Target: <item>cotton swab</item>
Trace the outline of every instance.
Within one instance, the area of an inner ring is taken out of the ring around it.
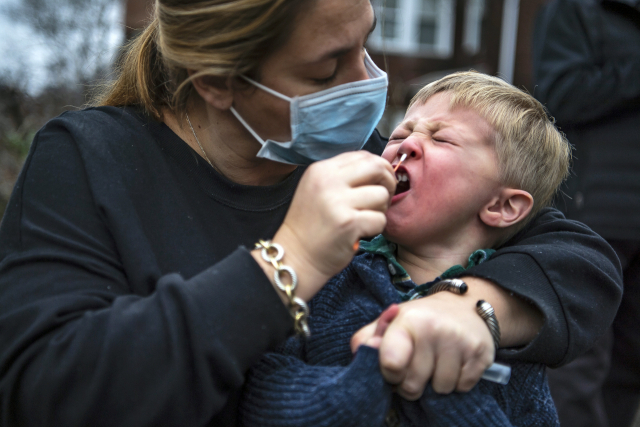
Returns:
[[[400,160],[394,169],[394,173],[395,173],[402,162],[406,159],[407,155],[406,153],[402,155]],[[357,252],[359,248],[359,241],[356,241],[353,245],[352,249],[353,249],[354,252]]]
[[[394,173],[396,172],[402,162],[406,159],[407,155],[405,152],[401,157],[398,163],[394,169]]]

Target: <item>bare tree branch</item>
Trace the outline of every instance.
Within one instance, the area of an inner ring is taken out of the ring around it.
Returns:
[[[110,38],[114,30],[114,13],[119,13],[122,0],[22,0],[17,4],[5,6],[5,14],[16,22],[27,26],[42,39],[47,58],[43,58],[48,72],[48,85],[55,86],[74,84],[86,84],[110,69],[112,58]]]

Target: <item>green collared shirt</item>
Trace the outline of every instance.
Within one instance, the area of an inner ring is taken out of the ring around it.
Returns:
[[[380,255],[385,257],[393,284],[401,295],[404,300],[414,299],[425,295],[429,288],[434,284],[444,279],[452,278],[458,276],[467,269],[477,265],[487,260],[496,250],[491,249],[482,249],[474,251],[468,258],[468,263],[466,268],[460,265],[456,265],[452,266],[431,282],[419,285],[416,285],[404,268],[398,262],[396,258],[397,245],[386,240],[381,234],[369,241],[360,241],[359,251]]]

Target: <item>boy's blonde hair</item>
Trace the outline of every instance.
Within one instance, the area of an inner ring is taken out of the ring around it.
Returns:
[[[559,186],[568,175],[571,157],[571,147],[564,135],[557,129],[541,103],[531,96],[499,78],[473,71],[453,73],[422,88],[411,100],[409,107],[417,103],[424,104],[431,96],[444,91],[451,95],[450,108],[463,107],[472,109],[485,119],[495,130],[495,148],[497,155],[500,181],[504,185],[529,192],[534,200],[533,208],[527,218],[516,226],[514,232],[521,228],[542,208],[550,204]]]

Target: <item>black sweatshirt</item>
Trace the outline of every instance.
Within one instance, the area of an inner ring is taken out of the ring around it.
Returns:
[[[67,426],[175,426],[234,425],[238,393],[249,365],[291,333],[292,319],[262,270],[243,246],[251,247],[258,238],[271,238],[284,218],[303,168],[299,168],[281,183],[264,188],[238,185],[221,176],[164,124],[156,122],[131,109],[104,107],[67,113],[49,122],[36,136],[0,227],[0,425]],[[555,365],[566,363],[593,343],[612,321],[621,295],[621,280],[617,258],[606,242],[583,225],[564,219],[560,213],[549,208],[489,261],[470,270],[470,274],[489,279],[535,303],[545,314],[545,324],[537,338],[527,348],[512,351],[513,357]],[[375,133],[366,148],[379,153],[385,141]]]

